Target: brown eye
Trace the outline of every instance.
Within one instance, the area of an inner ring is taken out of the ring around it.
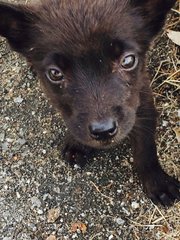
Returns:
[[[129,71],[134,69],[137,65],[138,61],[137,57],[133,54],[127,54],[129,55],[125,55],[121,60],[121,65],[123,69]]]
[[[64,78],[62,71],[57,67],[51,67],[47,70],[46,75],[47,77],[52,83],[59,84]]]

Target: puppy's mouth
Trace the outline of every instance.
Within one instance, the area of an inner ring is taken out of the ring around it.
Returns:
[[[97,141],[97,145],[98,144],[101,146],[106,147],[110,146],[109,147],[115,144],[116,144],[115,139],[109,139],[105,140]]]
[[[85,143],[91,147],[102,149],[107,149],[117,145],[125,136],[124,134],[122,137],[122,134],[117,129],[117,133],[113,136],[108,138],[100,139],[92,139],[91,137],[91,140]]]
[[[113,139],[99,140],[93,140],[86,143],[86,145],[87,145],[94,148],[101,149],[107,149],[117,145],[118,144],[120,140],[119,141],[115,138],[111,138]]]

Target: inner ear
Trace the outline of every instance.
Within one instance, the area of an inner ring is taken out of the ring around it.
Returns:
[[[32,33],[33,27],[33,23],[36,17],[32,10],[31,9],[21,5],[15,5],[3,3],[0,3],[0,35],[6,38],[13,49],[19,52],[24,52],[26,48],[28,48],[30,44]]]

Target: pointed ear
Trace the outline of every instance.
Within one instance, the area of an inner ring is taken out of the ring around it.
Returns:
[[[131,5],[136,8],[139,13],[143,16],[144,22],[145,27],[148,32],[149,37],[152,38],[160,31],[164,24],[166,17],[167,14],[173,6],[175,4],[176,0],[130,0]]]
[[[31,47],[32,35],[33,35],[34,27],[33,27],[36,17],[32,10],[31,10],[24,6],[20,5],[15,5],[4,3],[0,3],[0,35],[6,38],[13,49],[21,53],[24,53],[27,49],[27,48]]]

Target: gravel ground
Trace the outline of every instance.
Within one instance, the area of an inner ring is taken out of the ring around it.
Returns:
[[[67,240],[71,239],[104,240],[124,239],[133,240],[157,239],[178,240],[180,235],[180,204],[176,203],[173,207],[166,209],[154,205],[146,197],[142,191],[137,178],[132,169],[132,159],[128,139],[118,147],[107,152],[101,151],[93,158],[83,171],[77,167],[73,170],[63,162],[60,152],[62,146],[66,128],[60,116],[49,104],[40,89],[35,73],[31,71],[22,57],[11,51],[5,40],[1,38],[0,43],[0,126],[0,240]],[[159,153],[163,167],[171,174],[180,177],[180,171],[179,152],[177,140],[172,129],[176,126],[178,117],[178,104],[177,93],[172,86],[166,88],[166,98],[156,90],[157,83],[154,87],[157,105],[161,113],[157,138]],[[159,49],[151,51],[151,66],[150,71],[154,74],[153,70],[167,55],[172,53],[166,50],[162,45]],[[165,38],[162,36],[158,41]],[[28,2],[19,0],[18,2]]]

